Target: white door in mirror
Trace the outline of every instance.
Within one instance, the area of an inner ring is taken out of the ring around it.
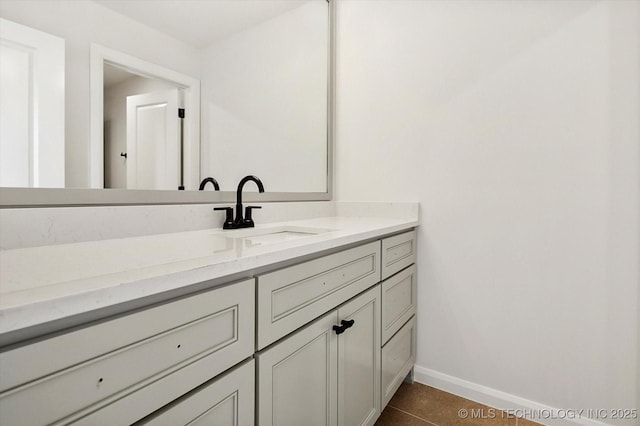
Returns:
[[[180,143],[180,134],[178,110],[179,106],[179,93],[177,89],[173,89],[146,94],[127,96],[127,189],[177,189],[180,184],[180,166],[181,162]]]
[[[65,187],[65,114],[65,44],[63,39],[4,19],[0,20],[0,187]]]

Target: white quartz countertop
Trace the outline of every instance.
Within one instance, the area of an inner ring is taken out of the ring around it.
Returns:
[[[0,335],[6,333],[177,289],[208,280],[218,279],[259,268],[409,229],[418,225],[417,220],[407,219],[360,217],[327,217],[259,225],[251,229],[226,231],[215,229],[47,246],[0,251]]]

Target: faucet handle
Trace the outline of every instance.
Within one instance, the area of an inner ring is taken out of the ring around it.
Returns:
[[[252,210],[255,209],[259,209],[263,208],[260,206],[247,206],[245,209],[245,214],[244,223],[248,225],[248,226],[253,228],[254,224],[252,217]]]
[[[231,207],[217,207],[213,209],[215,210],[213,211],[226,211],[226,216],[225,221],[223,227],[223,229],[229,229],[230,226],[233,226],[234,221],[233,220],[233,208]]]

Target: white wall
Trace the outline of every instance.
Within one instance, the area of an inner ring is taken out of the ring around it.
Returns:
[[[66,109],[65,113],[66,135],[66,187],[89,187],[90,97],[90,46],[92,42],[105,46],[199,79],[200,59],[198,50],[191,46],[114,12],[93,2],[70,0],[21,0],[0,2],[0,17],[20,23],[66,39]]]
[[[419,234],[419,296],[418,379],[487,402],[507,401],[561,408],[633,408],[638,406],[638,341],[640,110],[640,3],[633,1],[483,1],[345,0],[338,2],[337,115],[336,180],[338,201],[419,201],[422,207]]]

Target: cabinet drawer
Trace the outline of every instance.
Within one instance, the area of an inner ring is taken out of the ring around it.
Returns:
[[[385,279],[415,262],[416,256],[416,230],[391,237],[382,240],[382,279]]]
[[[384,345],[416,312],[416,295],[417,291],[416,280],[416,267],[413,265],[388,279],[382,283],[382,341]]]
[[[124,405],[130,398],[123,398],[151,385],[157,386],[175,380],[173,372],[180,371],[188,378],[173,385],[171,390],[161,393],[144,393],[146,397],[130,409],[120,410],[109,420],[109,424],[128,424],[157,409],[252,354],[254,338],[254,280],[247,280],[98,324],[0,354],[3,391],[0,395],[0,424],[19,424],[23,426],[49,423],[60,420],[64,423],[85,416],[109,404]],[[205,374],[188,376],[188,372],[207,364]]]
[[[275,341],[377,283],[380,279],[380,245],[378,241],[340,252],[267,274],[258,277],[257,285],[258,301],[258,348],[262,349]]]
[[[205,425],[228,426],[250,426],[254,424],[255,377],[255,363],[252,359],[209,383],[195,390],[175,401],[165,408],[140,421],[135,425],[158,426]]]
[[[382,349],[382,408],[385,407],[400,386],[404,379],[413,367],[415,362],[416,352],[416,320],[414,315]]]

